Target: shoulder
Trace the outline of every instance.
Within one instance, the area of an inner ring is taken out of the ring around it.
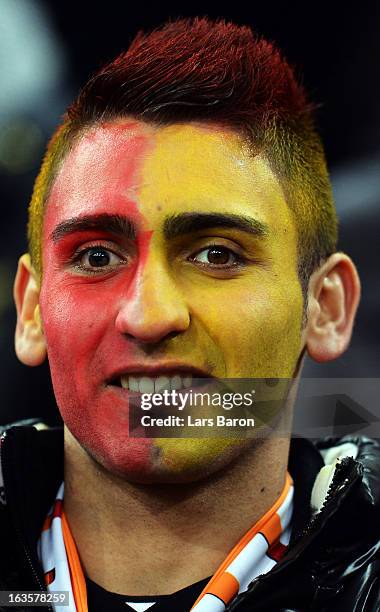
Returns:
[[[50,490],[50,482],[53,488],[62,479],[63,467],[63,427],[50,428],[39,419],[35,418],[20,421],[0,426],[0,493],[2,506],[8,505],[10,495],[14,501],[23,504],[22,498],[26,492],[44,496],[45,489]]]
[[[4,436],[9,429],[19,426],[34,427],[37,429],[42,429],[48,427],[38,418],[31,418],[17,421],[9,424],[1,424],[0,427],[0,507],[6,505],[6,497],[4,479],[3,461],[2,452],[2,448],[4,441]]]

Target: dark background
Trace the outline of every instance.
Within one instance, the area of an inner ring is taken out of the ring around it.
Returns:
[[[0,0],[0,182],[2,239],[0,245],[0,338],[2,385],[0,423],[28,416],[40,416],[52,424],[57,418],[46,365],[32,369],[19,364],[13,352],[13,338],[15,319],[11,289],[18,257],[26,248],[25,232],[27,205],[45,145],[66,107],[90,74],[102,64],[126,48],[138,29],[154,27],[169,17],[200,15],[228,18],[238,23],[251,25],[256,31],[278,44],[303,81],[315,102],[319,104],[318,123],[325,145],[341,227],[340,247],[352,256],[358,267],[363,286],[363,297],[351,346],[345,355],[335,362],[319,365],[307,362],[305,376],[350,377],[378,377],[379,304],[380,298],[378,275],[379,266],[380,140],[380,2],[359,3],[327,2],[310,3],[268,2],[219,4],[217,8],[206,2],[187,5],[164,3],[135,3],[110,0],[101,4],[39,0]]]

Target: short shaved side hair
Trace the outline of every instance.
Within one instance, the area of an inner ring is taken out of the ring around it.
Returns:
[[[68,109],[60,126],[50,141],[34,190],[29,209],[28,239],[32,262],[38,274],[42,274],[42,231],[45,206],[55,177],[68,152],[84,130],[98,123],[126,117],[164,126],[180,122],[206,122],[233,129],[245,139],[254,155],[259,153],[265,157],[279,180],[289,207],[293,213],[298,239],[298,272],[303,292],[306,297],[309,278],[313,271],[337,248],[337,220],[322,143],[315,127],[314,107],[308,100],[303,87],[296,79],[292,69],[273,44],[257,36],[249,27],[207,18],[176,19],[148,33],[139,32],[128,49],[90,78],[81,91],[77,99]]]

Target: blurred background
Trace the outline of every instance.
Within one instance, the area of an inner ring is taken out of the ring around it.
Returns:
[[[13,350],[15,315],[12,299],[12,285],[18,257],[26,248],[27,206],[46,143],[64,111],[88,76],[102,64],[126,48],[137,30],[153,27],[170,17],[202,15],[227,18],[242,24],[248,24],[268,39],[276,41],[291,64],[295,65],[314,102],[320,105],[318,123],[325,145],[340,222],[340,248],[352,256],[358,267],[363,287],[363,296],[351,347],[338,361],[323,365],[306,362],[305,376],[367,378],[379,377],[379,319],[380,292],[378,279],[380,236],[380,2],[342,3],[249,2],[214,5],[206,1],[189,5],[164,2],[139,4],[110,0],[102,5],[68,0],[54,3],[47,0],[0,0],[0,179],[2,239],[0,243],[0,341],[2,380],[2,397],[0,407],[0,424],[30,416],[38,416],[51,424],[58,421],[47,365],[32,369],[18,363]]]

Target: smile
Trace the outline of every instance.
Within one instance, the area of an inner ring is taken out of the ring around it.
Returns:
[[[166,391],[180,391],[186,389],[208,385],[211,383],[215,385],[217,380],[206,368],[200,368],[189,364],[169,362],[155,364],[151,363],[135,363],[122,366],[113,372],[106,380],[106,385],[116,387],[132,393],[162,393]]]
[[[120,386],[133,392],[146,393],[159,393],[164,391],[179,390],[192,387],[193,378],[190,374],[182,375],[178,373],[171,376],[142,376],[122,375],[120,378]]]

